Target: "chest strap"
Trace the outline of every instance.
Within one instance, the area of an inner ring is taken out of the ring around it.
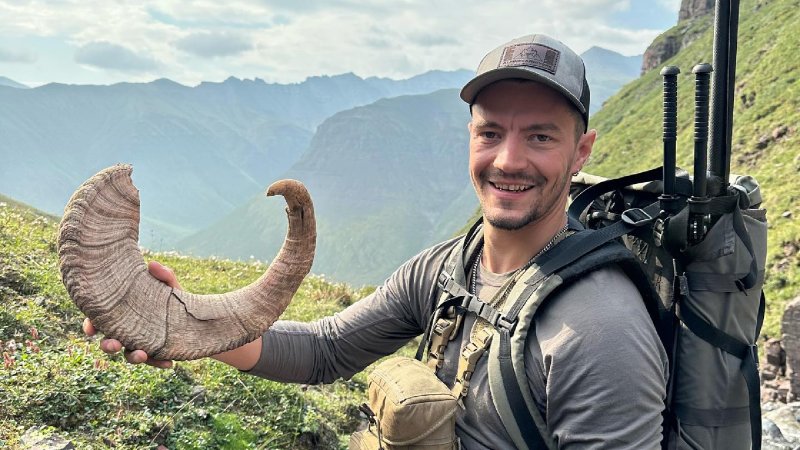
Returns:
[[[461,352],[455,382],[451,391],[459,400],[459,404],[463,405],[462,399],[467,396],[471,378],[473,374],[478,361],[491,344],[493,333],[491,328],[484,328],[476,334],[474,338],[470,340]]]

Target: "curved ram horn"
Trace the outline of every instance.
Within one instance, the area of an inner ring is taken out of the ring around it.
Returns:
[[[277,256],[265,274],[248,286],[230,293],[215,295],[198,295],[171,288],[149,274],[138,246],[139,195],[130,178],[131,165],[118,165],[103,170],[85,182],[73,195],[65,209],[58,236],[58,250],[62,279],[70,296],[80,309],[101,332],[120,341],[126,348],[144,350],[152,358],[183,360],[200,358],[235,348],[254,340],[267,330],[288,305],[313,262],[316,234],[313,207],[309,194],[299,181],[281,180],[270,186],[266,195],[282,195],[286,199],[289,225],[285,241]]]

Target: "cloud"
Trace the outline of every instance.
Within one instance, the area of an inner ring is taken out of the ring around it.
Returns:
[[[5,49],[0,46],[0,62],[15,63],[33,63],[37,61],[36,55],[26,52],[22,52],[11,50]]]
[[[673,12],[677,13],[679,11],[681,3],[681,0],[658,0],[659,5],[660,4],[666,9]]]
[[[459,41],[453,37],[441,34],[438,34],[422,32],[423,33],[415,33],[408,36],[409,39],[413,42],[420,45],[433,47],[435,46],[458,45]]]
[[[201,32],[194,33],[179,39],[174,43],[178,48],[188,53],[205,58],[214,58],[235,55],[254,48],[252,42],[246,37],[242,35],[225,32]]]
[[[124,72],[134,73],[151,71],[155,69],[159,66],[157,61],[147,56],[141,56],[129,49],[120,45],[104,41],[99,41],[87,44],[78,49],[75,54],[75,61],[79,63],[88,65],[103,69],[109,69]]]
[[[83,65],[75,72],[107,81],[142,81],[154,76],[165,77],[190,85],[204,81],[259,77],[271,82],[298,82],[309,76],[353,72],[361,76],[405,78],[430,70],[474,69],[487,51],[511,39],[531,33],[545,33],[559,39],[580,53],[595,45],[628,55],[641,53],[661,31],[640,21],[631,11],[639,7],[639,0],[496,0],[489,5],[485,0],[405,0],[394,2],[382,0],[195,0],[141,0],[137,2],[110,2],[106,0],[29,0],[22,2],[0,0],[0,17],[11,17],[15,20],[0,20],[0,41],[7,49],[5,54],[20,59],[20,53],[7,51],[23,47],[2,39],[6,36],[35,39],[60,39],[64,44],[58,48],[35,48],[39,63],[48,58],[61,62],[64,47],[79,48],[73,59]],[[678,0],[656,0],[653,6],[670,5],[676,21]],[[88,66],[114,70],[89,71]]]

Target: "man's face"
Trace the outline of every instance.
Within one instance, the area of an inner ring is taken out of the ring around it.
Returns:
[[[579,170],[591,152],[595,136],[594,129],[584,134],[575,131],[579,126],[582,131],[583,123],[576,123],[577,116],[566,99],[555,91],[539,83],[507,80],[492,84],[480,92],[472,108],[472,119],[469,125],[470,137],[470,172],[472,181],[482,207],[485,220],[496,228],[514,230],[564,212],[568,195],[571,174]]]

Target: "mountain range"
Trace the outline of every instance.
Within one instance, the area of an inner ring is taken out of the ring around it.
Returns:
[[[6,77],[0,76],[0,86],[4,86],[21,89],[25,89],[29,88],[29,87],[21,83],[19,83],[13,80]]]
[[[78,185],[102,168],[121,162],[134,164],[134,182],[140,190],[142,209],[140,244],[154,250],[177,250],[203,256],[271,259],[282,239],[286,224],[281,200],[262,198],[265,187],[278,178],[298,178],[309,186],[317,206],[320,231],[319,250],[314,270],[351,283],[377,283],[406,258],[460,228],[476,207],[465,164],[467,110],[456,91],[473,75],[467,70],[450,72],[433,71],[405,80],[361,78],[353,74],[311,77],[299,84],[277,84],[232,78],[218,83],[205,82],[191,88],[166,79],[145,83],[123,83],[107,86],[50,84],[31,89],[0,85],[0,192],[50,213],[59,214]],[[587,52],[587,70],[598,74],[589,81],[595,83],[594,104],[601,102],[604,85],[621,86],[629,65],[627,57],[596,49]]]
[[[591,115],[599,111],[607,99],[614,95],[623,85],[639,76],[642,64],[642,55],[630,56],[625,56],[609,50],[594,46],[581,54],[586,68],[587,81],[590,86],[591,97],[590,110]]]

